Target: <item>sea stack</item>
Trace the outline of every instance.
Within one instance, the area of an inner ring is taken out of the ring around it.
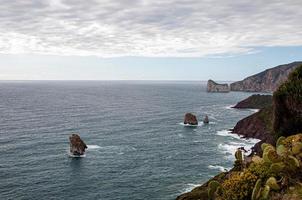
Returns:
[[[184,124],[194,125],[198,125],[198,121],[196,116],[191,113],[186,113],[185,116],[184,120]]]
[[[209,119],[207,115],[206,115],[203,121],[204,124],[208,124],[209,123]]]
[[[85,151],[85,150],[87,147],[86,145],[80,137],[80,136],[76,134],[72,134],[69,138],[70,142],[70,152],[72,155],[81,156],[79,155],[84,155]]]
[[[220,93],[221,92],[225,93],[230,91],[228,84],[219,84],[212,80],[208,80],[207,87],[207,92],[216,92]]]

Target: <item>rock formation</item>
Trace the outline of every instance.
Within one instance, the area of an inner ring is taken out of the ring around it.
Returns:
[[[284,136],[288,136],[297,133],[302,132],[302,63],[296,70],[291,73],[287,81],[281,85],[278,89],[274,94],[273,98],[274,108],[274,130],[279,136],[283,135]]]
[[[302,62],[293,62],[293,63],[281,65],[278,66],[270,69],[268,69],[262,72],[246,78],[245,79],[241,81],[235,82],[230,85],[231,91],[236,91],[257,92],[272,92],[276,90],[280,84],[284,82],[287,78],[290,72],[291,72],[297,67],[302,64]]]
[[[229,92],[230,90],[228,84],[219,84],[215,82],[212,80],[208,80],[207,87],[207,92]]]
[[[184,124],[194,125],[198,125],[198,121],[196,116],[191,113],[186,113],[184,119]]]
[[[209,119],[207,115],[206,115],[203,121],[204,124],[208,124],[209,123]]]
[[[80,136],[76,134],[72,134],[69,138],[70,142],[70,153],[73,155],[79,156],[84,154],[87,147],[86,145],[80,137]]]
[[[257,154],[245,158],[240,160],[238,155],[240,152],[236,152],[234,166],[229,172],[224,172],[219,174],[201,186],[195,188],[190,192],[180,195],[176,200],[197,200],[220,199],[302,199],[300,183],[302,179],[301,170],[302,156],[302,65],[289,75],[288,80],[279,87],[273,96],[273,105],[263,108],[258,112],[238,122],[232,132],[238,133],[246,137],[257,138],[263,140],[255,145],[254,150]],[[281,180],[287,181],[277,182],[275,176]],[[269,144],[262,144],[265,142]],[[300,133],[296,135],[293,134]]]
[[[232,129],[232,133],[238,134],[246,138],[254,138],[262,140],[262,142],[274,143],[274,137],[272,133],[272,127],[273,113],[272,106],[271,106],[264,108],[260,109],[260,111],[249,116],[237,122],[236,126]],[[254,147],[254,152],[258,153],[258,154],[262,152],[259,148],[261,143],[260,143]]]
[[[272,101],[273,101],[272,95],[265,95],[255,94],[243,100],[236,104],[233,108],[242,109],[259,109],[267,107],[272,105]]]

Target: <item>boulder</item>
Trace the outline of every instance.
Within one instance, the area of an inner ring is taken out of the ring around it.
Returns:
[[[191,113],[186,113],[184,120],[184,124],[194,125],[198,125],[198,121],[196,116]]]
[[[203,121],[203,123],[208,124],[209,123],[209,119],[207,115],[206,115]]]
[[[76,156],[84,155],[85,151],[85,150],[87,147],[86,145],[80,137],[80,136],[76,134],[72,134],[69,138],[70,142],[70,153],[73,155],[78,155]]]

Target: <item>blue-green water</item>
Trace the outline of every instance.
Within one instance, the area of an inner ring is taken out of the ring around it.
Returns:
[[[252,110],[241,110],[230,109],[230,106],[252,94],[249,93],[223,93],[217,94],[207,93],[205,85],[199,82],[129,82],[73,81],[69,82],[63,81],[22,81],[17,82],[0,82],[0,199],[103,199],[107,200],[128,199],[134,200],[139,199],[175,199],[177,195],[189,190],[194,186],[202,183],[222,170],[232,166],[233,158],[231,154],[237,147],[245,145],[251,146],[256,141],[247,141],[239,139],[235,136],[227,134],[226,130],[233,127],[238,120],[252,113]],[[72,158],[68,156],[69,143],[68,138],[72,132],[77,132],[89,146],[85,158]],[[206,113],[212,122],[208,125],[202,125],[194,128],[190,127],[184,127],[182,123],[185,112],[194,112],[201,121]]]

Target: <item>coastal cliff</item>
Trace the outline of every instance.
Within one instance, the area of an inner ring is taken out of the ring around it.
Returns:
[[[245,137],[250,137],[262,139],[261,142],[255,145],[258,149],[257,153],[247,156],[243,156],[242,152],[239,148],[235,154],[235,159],[234,166],[230,171],[221,173],[208,181],[201,186],[195,188],[190,192],[180,195],[176,200],[220,200],[225,199],[244,200],[248,199],[257,200],[265,199],[266,200],[289,200],[302,199],[302,176],[301,172],[302,168],[302,74],[302,64],[290,74],[288,80],[281,84],[273,96],[273,104],[248,117],[237,124],[233,131],[237,133],[246,134]],[[245,129],[250,130],[245,133],[239,131]],[[249,134],[253,129],[257,130]],[[271,141],[267,141],[269,137]]]
[[[246,78],[244,80],[232,83],[230,86],[231,91],[236,91],[257,92],[274,92],[278,87],[281,84],[286,80],[290,72],[291,72],[300,65],[302,64],[302,62],[295,62],[291,63],[277,66],[273,68],[268,69],[262,72]]]
[[[233,108],[242,109],[261,109],[272,105],[272,99],[273,101],[272,95],[265,95],[255,94],[243,100],[236,104]]]
[[[228,84],[219,84],[212,80],[208,80],[207,85],[207,92],[229,92],[230,90]]]

